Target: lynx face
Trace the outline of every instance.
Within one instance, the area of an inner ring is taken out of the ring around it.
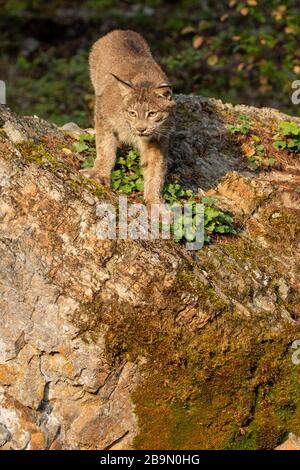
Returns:
[[[147,84],[136,87],[129,82],[125,82],[116,77],[118,81],[123,103],[123,108],[124,118],[128,124],[133,134],[142,138],[149,138],[154,135],[163,137],[168,134],[169,128],[168,118],[172,109],[175,104],[173,100],[170,85],[166,84],[161,84],[155,87]]]

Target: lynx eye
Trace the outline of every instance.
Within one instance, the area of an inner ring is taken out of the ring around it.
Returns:
[[[130,117],[134,118],[138,115],[137,114],[135,111],[131,110],[129,110],[128,113]]]
[[[157,117],[158,113],[154,111],[150,111],[149,113],[148,111],[148,116],[149,118],[153,118]]]

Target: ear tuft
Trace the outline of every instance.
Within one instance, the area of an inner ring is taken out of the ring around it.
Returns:
[[[169,100],[167,101],[172,101],[172,94],[171,85],[168,83],[161,83],[154,89],[154,93],[160,97]]]
[[[115,74],[111,73],[111,74],[117,81],[119,86],[120,92],[122,96],[126,96],[127,95],[134,90],[134,86],[133,85],[130,81],[126,81],[121,79],[117,76]]]

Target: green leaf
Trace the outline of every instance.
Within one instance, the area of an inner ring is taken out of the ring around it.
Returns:
[[[88,157],[87,157],[83,163],[82,162],[81,169],[88,169],[93,167],[94,165],[95,157],[91,156],[90,156]]]
[[[89,149],[88,145],[83,142],[78,141],[80,142],[75,142],[73,145],[74,150],[79,153],[83,152],[84,151]]]
[[[189,189],[188,191],[187,189],[185,193],[188,198],[190,198],[194,197],[194,195],[193,191]]]
[[[272,145],[273,145],[273,147],[277,150],[282,150],[286,148],[286,142],[281,140],[278,140],[274,141]]]
[[[220,225],[216,227],[215,230],[216,233],[227,233],[228,231],[228,227],[224,225]]]
[[[113,189],[117,189],[115,190],[119,189],[119,187],[121,182],[120,180],[114,180],[116,181],[112,181],[112,185]]]
[[[139,177],[139,175],[135,174],[131,174],[133,175],[129,175],[128,178],[127,176],[128,180],[134,181],[138,179]]]
[[[113,170],[112,173],[112,177],[115,178],[121,178],[122,174],[123,174],[122,171],[123,170],[118,169],[120,170]]]
[[[285,136],[292,135],[300,135],[300,126],[296,123],[294,122],[284,121],[280,123],[279,126],[281,130]]]
[[[220,212],[218,217],[218,221],[219,220],[226,223],[226,224],[230,224],[229,225],[233,223],[233,219],[231,215],[221,212]]]
[[[201,201],[202,203],[208,205],[213,205],[217,202],[216,198],[211,197],[207,196],[206,196],[201,199]]]
[[[256,148],[257,152],[261,154],[264,151],[265,147],[263,144],[260,144],[256,146]]]
[[[205,229],[209,232],[213,232],[215,230],[215,226],[216,226],[215,222],[210,222],[209,224],[205,224]]]
[[[132,192],[132,187],[128,184],[123,184],[119,186],[119,190],[124,193],[129,194]]]
[[[249,134],[250,128],[251,130],[251,125],[250,120],[248,116],[244,114],[242,114],[239,116],[238,123],[234,125],[228,125],[227,128],[231,134],[241,133],[245,135]]]
[[[214,208],[210,207],[205,207],[204,212],[204,218],[205,224],[209,222],[220,215],[220,211]]]
[[[144,182],[142,178],[139,178],[139,179],[135,181],[135,186],[138,192],[139,191],[143,191],[144,189]]]
[[[89,134],[80,134],[79,139],[80,142],[85,142],[83,141],[90,142],[94,142],[95,140],[95,135]]]

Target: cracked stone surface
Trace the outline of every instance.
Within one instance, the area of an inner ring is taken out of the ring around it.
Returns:
[[[181,268],[194,260],[194,254],[173,243],[117,240],[99,240],[96,234],[97,220],[95,208],[97,196],[83,186],[74,188],[70,181],[82,181],[77,172],[80,164],[76,155],[58,152],[59,165],[55,168],[28,160],[18,144],[22,140],[34,139],[52,144],[58,150],[72,142],[70,135],[45,121],[30,117],[20,118],[2,105],[0,109],[0,122],[4,133],[0,135],[0,433],[0,449],[130,449],[138,430],[138,421],[131,398],[131,393],[140,379],[140,366],[145,358],[139,357],[134,361],[126,358],[112,364],[107,354],[109,325],[116,311],[125,304],[132,310],[142,308],[162,312],[173,307],[175,324],[195,335],[214,318],[209,305],[200,305],[198,297],[186,291],[170,301],[168,295]],[[223,208],[230,210],[242,227],[240,239],[267,253],[277,263],[264,267],[224,252],[221,243],[206,249],[201,282],[211,286],[220,298],[225,300],[237,314],[248,319],[263,315],[276,332],[286,321],[298,332],[300,315],[299,284],[299,227],[291,228],[290,244],[282,250],[282,235],[274,230],[272,215],[287,209],[298,219],[300,211],[300,196],[291,190],[300,183],[299,160],[282,172],[274,171],[253,176],[238,153],[227,152],[224,143],[226,114],[246,112],[263,122],[282,119],[277,111],[224,105],[220,102],[193,97],[178,96],[178,121],[171,152],[170,173],[189,187],[212,196],[217,196]],[[90,319],[87,307],[96,301],[102,304],[106,317],[103,322],[94,317],[92,327],[84,327]]]

